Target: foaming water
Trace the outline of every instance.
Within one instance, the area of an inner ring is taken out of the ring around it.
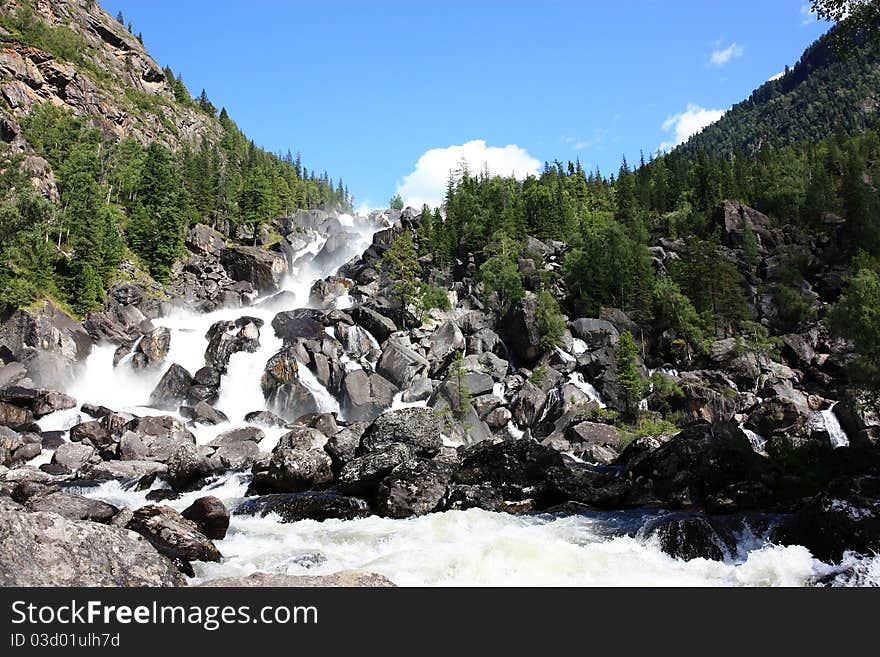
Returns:
[[[472,509],[433,514],[407,520],[393,520],[374,517],[351,521],[305,521],[282,525],[271,516],[264,518],[234,516],[226,539],[217,543],[225,558],[221,564],[196,563],[197,581],[262,571],[290,574],[327,574],[347,568],[370,570],[386,576],[401,586],[805,586],[828,571],[829,567],[814,559],[804,547],[765,546],[749,552],[744,560],[725,562],[697,559],[686,562],[668,556],[651,543],[626,535],[616,535],[603,519],[584,516],[550,517],[525,517]]]

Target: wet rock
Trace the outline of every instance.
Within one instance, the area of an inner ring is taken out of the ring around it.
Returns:
[[[207,366],[211,368],[219,374],[225,374],[228,368],[229,361],[233,354],[241,352],[254,353],[260,348],[260,330],[264,323],[261,319],[250,317],[242,317],[235,321],[223,321],[217,322],[210,327],[206,335],[208,343],[205,353],[205,361]],[[211,381],[212,385],[219,385],[219,381],[215,383]]]
[[[261,460],[262,454],[257,443],[247,440],[223,444],[217,449],[211,457],[211,461],[219,469],[225,469],[240,470],[249,468]]]
[[[72,521],[55,514],[42,512],[27,513],[0,511],[0,586],[182,586],[186,582],[170,561],[161,555],[143,538],[126,530],[86,521]]]
[[[394,443],[401,443],[407,446],[411,456],[431,458],[439,453],[442,445],[440,420],[431,408],[407,408],[382,414],[368,427],[361,438],[359,454],[367,454],[382,450]]]
[[[688,561],[699,558],[715,561],[723,561],[736,551],[736,538],[728,528],[703,516],[672,514],[647,522],[642,532],[646,539],[656,541],[661,549],[672,557]]]
[[[76,400],[71,396],[57,391],[49,390],[41,390],[39,396],[35,399],[31,409],[35,418],[40,418],[58,411],[75,408],[77,404]]]
[[[224,504],[218,498],[211,496],[205,496],[197,499],[181,513],[182,517],[193,522],[208,539],[220,540],[225,537],[230,521],[230,515]]]
[[[277,337],[281,338],[286,346],[294,344],[299,340],[322,340],[326,335],[319,311],[308,309],[297,309],[297,310],[281,312],[276,315],[271,324]]]
[[[341,495],[337,493],[309,491],[309,492],[285,494],[270,494],[244,500],[235,510],[235,515],[257,515],[263,517],[269,514],[276,514],[283,523],[297,522],[305,519],[319,521],[330,519],[350,520],[369,516],[368,504],[363,499]]]
[[[113,438],[110,433],[100,421],[90,421],[76,425],[70,429],[70,440],[73,442],[87,444],[97,449],[103,449],[113,444]]]
[[[488,484],[469,485],[450,483],[447,489],[447,496],[443,503],[443,510],[465,510],[473,508],[477,508],[489,511],[500,511],[504,505],[504,501],[499,490],[493,486]]]
[[[216,409],[204,402],[199,402],[193,407],[184,406],[180,407],[180,413],[182,416],[200,424],[216,425],[228,422],[229,418],[222,412]]]
[[[546,394],[530,382],[526,381],[513,398],[510,405],[513,417],[517,424],[522,427],[530,427],[536,424],[540,418],[546,402]]]
[[[195,384],[191,374],[183,367],[175,363],[170,366],[150,395],[150,406],[165,410],[177,410],[181,404],[188,398],[190,389]]]
[[[131,366],[135,369],[141,369],[158,368],[163,363],[167,356],[170,348],[171,334],[170,328],[161,327],[153,330],[143,335],[142,339],[138,343],[134,350],[131,360]]]
[[[259,425],[266,427],[277,427],[282,428],[287,426],[287,422],[279,416],[267,411],[255,411],[246,414],[244,420],[249,423]]]
[[[126,528],[141,535],[161,554],[165,555],[183,572],[191,575],[192,571],[189,561],[220,561],[222,556],[214,544],[199,529],[195,523],[182,517],[179,513],[170,507],[157,505],[146,505],[134,511],[133,516],[126,526]]]
[[[338,298],[347,295],[354,284],[352,280],[347,278],[335,276],[331,276],[324,279],[316,281],[312,286],[310,290],[309,305],[312,306],[326,309],[335,307]]]
[[[854,446],[873,446],[880,443],[880,402],[874,397],[866,393],[859,394],[848,390],[843,396],[840,402],[834,406],[833,410]]]
[[[310,390],[303,385],[299,378],[299,364],[295,349],[287,346],[268,360],[261,382],[262,390],[270,406],[284,417],[293,420],[304,414],[318,411],[318,404]]]
[[[267,470],[254,472],[252,487],[257,492],[300,492],[310,490],[333,481],[332,460],[324,451],[282,448],[274,450]]]
[[[810,500],[805,507],[787,521],[778,531],[773,540],[785,544],[796,544],[806,546],[816,558],[828,562],[841,560],[846,550],[862,554],[870,554],[880,552],[880,476],[865,475],[838,477],[828,485],[825,491]]]
[[[403,518],[424,515],[437,509],[445,497],[448,483],[452,476],[452,467],[448,464],[424,458],[412,458],[394,468],[388,476],[379,484],[376,495],[376,507],[380,515],[393,518]]]

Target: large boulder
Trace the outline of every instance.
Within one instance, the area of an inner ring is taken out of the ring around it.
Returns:
[[[731,512],[760,508],[765,509],[777,502],[774,491],[779,482],[779,473],[773,464],[755,452],[742,430],[734,423],[695,423],[657,449],[647,454],[629,469],[634,488],[629,502],[634,505],[653,505],[673,509],[704,509],[710,512]]]
[[[361,369],[346,372],[342,385],[342,404],[345,415],[351,421],[370,421],[374,419],[385,409],[391,406],[396,389],[392,383],[377,373],[371,373]]]
[[[863,554],[876,554],[880,549],[880,476],[842,476],[832,481],[822,493],[812,499],[805,507],[783,524],[775,538],[777,542],[802,545],[808,548],[814,556],[824,561],[840,561],[847,550]]]
[[[385,342],[376,368],[377,372],[401,389],[408,387],[414,379],[427,373],[430,363],[413,348],[409,341],[402,338],[392,338]]]
[[[266,365],[261,381],[262,390],[269,406],[286,420],[294,420],[307,413],[313,413],[318,411],[318,405],[312,393],[299,379],[299,370],[300,364],[297,358],[297,353],[295,347],[286,347],[270,358]]]
[[[314,449],[309,450],[281,447],[274,450],[266,470],[255,468],[252,487],[257,492],[302,492],[333,482],[332,462],[328,454],[322,450]]]
[[[716,521],[704,516],[677,514],[670,514],[651,521],[642,529],[642,533],[647,540],[655,541],[663,551],[673,557],[687,561],[698,558],[716,561],[722,561],[734,554],[736,550],[736,537],[727,527]]]
[[[870,446],[880,444],[880,401],[877,397],[867,393],[858,393],[851,391],[847,391],[839,403],[833,406],[833,410],[854,446]]]
[[[175,411],[188,399],[190,390],[195,384],[193,377],[186,369],[174,362],[167,370],[154,389],[150,396],[150,405],[158,409]]]
[[[165,327],[159,327],[143,335],[143,336],[137,344],[131,359],[131,366],[135,369],[139,369],[158,368],[164,362],[170,348],[171,336],[171,331]]]
[[[242,577],[230,577],[206,581],[199,586],[208,587],[237,588],[247,587],[260,588],[270,588],[292,587],[296,588],[313,587],[327,588],[332,587],[353,588],[392,587],[396,585],[382,575],[361,571],[348,570],[325,575],[312,575],[296,576],[280,574],[255,573]]]
[[[587,350],[591,351],[615,345],[619,337],[619,332],[615,326],[608,321],[600,319],[588,318],[579,318],[569,323],[569,327],[573,337],[583,341]]]
[[[194,523],[207,538],[219,541],[225,537],[230,521],[230,514],[224,504],[217,498],[213,496],[205,496],[197,499],[181,513],[182,517]]]
[[[31,380],[36,386],[59,387],[73,381],[76,364],[85,360],[92,350],[92,339],[81,324],[46,300],[38,311],[16,310],[0,327],[0,360],[7,362],[16,361],[24,365]]]
[[[220,561],[222,556],[212,541],[203,534],[195,523],[182,517],[179,513],[170,507],[158,505],[147,505],[136,509],[125,527],[141,535],[160,553],[172,560],[183,572],[192,575],[190,561]]]
[[[542,496],[545,492],[548,469],[563,466],[563,457],[556,450],[540,445],[532,440],[518,440],[498,443],[492,443],[485,441],[464,449],[461,453],[461,464],[454,476],[455,483],[470,485],[488,485],[498,490],[505,501],[519,501]]]
[[[283,255],[252,246],[237,246],[223,249],[220,253],[220,260],[233,280],[250,282],[259,293],[269,293],[279,291],[282,279],[288,274],[288,264],[286,259]]]
[[[500,324],[502,335],[505,339],[506,343],[518,365],[531,366],[536,362],[542,353],[541,342],[541,336],[537,316],[537,300],[535,296],[529,294],[514,305],[503,318]]]
[[[330,519],[350,520],[369,516],[369,508],[366,502],[359,498],[346,496],[327,491],[321,492],[310,491],[299,493],[265,495],[246,499],[235,509],[235,515],[258,515],[262,517],[271,514],[276,515],[282,523],[298,522],[305,519],[319,521]]]
[[[337,480],[341,491],[352,494],[372,496],[381,480],[389,474],[396,467],[409,458],[409,451],[405,444],[399,443],[394,443],[381,450],[351,459],[344,464],[340,470]]]
[[[54,490],[45,494],[36,494],[28,497],[24,504],[28,511],[54,513],[70,520],[86,520],[103,523],[108,523],[118,513],[119,509],[112,505],[71,493]]]
[[[396,325],[392,320],[369,307],[363,306],[358,306],[353,309],[351,313],[355,322],[366,330],[372,335],[381,343],[388,339],[397,329]]]
[[[441,423],[434,409],[414,407],[385,413],[376,418],[363,434],[360,443],[359,454],[366,454],[382,450],[394,443],[406,444],[412,456],[431,458],[437,455],[442,448]]]
[[[135,586],[183,586],[185,580],[171,562],[155,550],[145,539],[128,530],[87,521],[72,521],[56,514],[43,512],[26,513],[0,510],[0,585],[28,587]]]
[[[424,515],[437,509],[446,496],[448,484],[454,471],[450,464],[425,458],[412,458],[394,468],[388,476],[379,484],[376,496],[376,508],[381,515],[393,518],[403,518]]]
[[[302,339],[311,340],[320,340],[327,336],[321,319],[323,315],[318,311],[310,309],[296,309],[298,310],[279,312],[272,321],[272,326],[277,336],[283,340],[285,345],[291,345]]]
[[[214,324],[210,327],[206,335],[208,343],[205,353],[205,359],[206,365],[221,374],[225,374],[228,368],[229,361],[232,355],[239,352],[255,353],[260,347],[260,330],[263,325],[263,320],[251,317],[242,317],[235,321],[221,321]]]
[[[215,255],[220,253],[225,246],[225,241],[222,235],[215,230],[203,224],[197,224],[188,233],[186,239],[186,245],[191,251],[205,255]]]

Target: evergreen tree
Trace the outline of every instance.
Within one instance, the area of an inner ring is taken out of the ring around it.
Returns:
[[[647,388],[645,379],[639,374],[638,348],[632,336],[627,330],[620,334],[618,342],[615,348],[615,370],[616,376],[615,383],[618,399],[625,417],[632,419],[637,419],[639,415],[639,406]]]

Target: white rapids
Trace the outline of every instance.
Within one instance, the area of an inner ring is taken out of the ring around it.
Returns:
[[[813,558],[805,548],[773,546],[753,538],[743,541],[737,554],[724,562],[698,559],[687,562],[669,557],[651,541],[639,538],[636,530],[649,513],[521,516],[470,509],[401,520],[373,517],[349,521],[303,521],[286,525],[271,515],[263,518],[233,515],[227,537],[215,542],[224,557],[220,563],[195,563],[195,582],[256,572],[320,575],[351,568],[377,572],[404,586],[434,585],[524,585],[803,586],[820,577],[838,577],[839,583],[880,584],[880,557],[853,559],[845,575]],[[193,373],[203,365],[207,329],[217,321],[253,316],[264,320],[258,352],[232,355],[216,406],[231,419],[220,426],[191,428],[202,445],[230,427],[241,426],[245,413],[266,408],[259,382],[266,362],[282,345],[270,326],[277,311],[292,309],[256,305],[245,308],[229,308],[202,315],[180,310],[153,323],[171,329],[171,346],[166,366],[174,361]],[[128,366],[113,367],[113,346],[98,346],[88,360],[82,376],[66,391],[78,400],[143,415],[161,413],[144,407],[164,368],[151,372],[132,372]],[[225,473],[199,491],[183,494],[178,499],[161,502],[182,511],[200,496],[215,495],[234,510],[247,491],[250,473]],[[113,481],[78,489],[81,494],[122,507],[136,508],[147,504],[146,491],[133,491]],[[341,261],[320,270],[293,271],[283,286],[301,307],[307,305],[312,280],[334,273]],[[39,422],[43,430],[65,431],[82,420],[78,410],[50,414]],[[339,404],[304,367],[303,383],[314,393],[323,411],[339,411]],[[568,380],[601,405],[605,405],[598,391],[577,372]],[[267,437],[260,444],[261,451],[271,451],[285,430],[264,428]],[[839,440],[829,413],[824,423],[832,440]],[[316,239],[297,256],[317,252],[323,242]],[[506,429],[513,439],[523,436],[523,432],[512,421]],[[392,407],[423,406],[426,402],[404,403],[398,394]],[[372,234],[364,229],[359,247],[366,247]],[[351,231],[358,218],[344,217],[343,224]],[[492,390],[501,400],[507,397],[502,385]],[[52,453],[44,452],[33,463],[46,462]],[[356,361],[346,359],[346,367],[361,367]],[[586,346],[575,341],[576,355]],[[158,480],[153,488],[167,486]]]

